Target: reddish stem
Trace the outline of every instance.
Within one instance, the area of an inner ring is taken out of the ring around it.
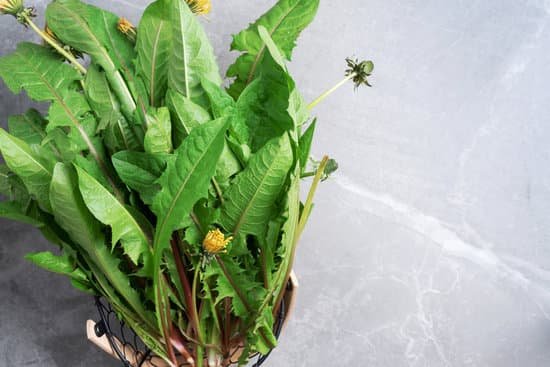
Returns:
[[[176,231],[171,240],[171,246],[174,257],[177,270],[183,289],[184,293],[185,301],[185,305],[189,313],[189,318],[193,327],[196,336],[200,335],[197,311],[195,301],[192,296],[192,292],[190,283],[186,273],[182,258],[181,252],[179,248],[179,238]]]
[[[224,355],[230,353],[230,349],[231,327],[231,299],[229,298],[225,298],[224,301],[224,315],[225,313],[224,322],[223,338],[224,342],[223,341],[224,348]]]
[[[171,343],[181,355],[185,358],[186,362],[193,366],[195,362],[193,358],[185,346],[185,341],[183,336],[172,324],[171,329]]]

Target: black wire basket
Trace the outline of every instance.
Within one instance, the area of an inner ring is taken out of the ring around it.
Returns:
[[[95,303],[99,315],[99,319],[93,326],[93,332],[97,338],[106,338],[110,347],[111,351],[105,350],[110,353],[121,362],[121,365],[125,367],[156,367],[165,366],[164,361],[153,354],[151,350],[147,348],[134,331],[130,328],[122,321],[118,319],[115,312],[107,301],[99,297],[95,297]],[[294,278],[288,284],[284,297],[275,320],[274,329],[274,335],[279,338],[288,315],[288,309],[291,307],[293,294],[297,284]],[[271,352],[266,355],[255,354],[250,357],[251,363],[251,367],[259,367],[266,361]],[[234,353],[231,359],[231,365],[236,365],[238,361],[238,348]],[[189,364],[183,363],[179,367],[187,367]]]

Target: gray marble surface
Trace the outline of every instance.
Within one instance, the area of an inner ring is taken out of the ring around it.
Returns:
[[[330,154],[340,161],[340,172],[320,188],[316,209],[300,246],[296,266],[301,286],[295,315],[267,366],[311,367],[315,366],[432,367],[449,366],[549,366],[550,360],[550,97],[550,1],[539,0],[340,0],[323,1],[316,21],[304,34],[290,66],[306,99],[311,99],[341,77],[345,56],[369,57],[375,61],[374,88],[356,91],[347,85],[314,111],[319,120],[315,154]],[[73,290],[64,279],[34,268],[22,259],[24,253],[49,247],[33,229],[1,220],[0,253],[0,366],[118,366],[85,341],[84,320],[96,316],[90,299]],[[231,35],[269,7],[273,0],[214,1],[214,11],[205,22],[223,70],[236,56],[227,51]],[[30,31],[23,33],[13,20],[0,19],[0,55],[12,51],[19,40],[33,38]],[[29,104],[23,96],[12,96],[2,84],[0,92],[0,121],[5,125],[8,114],[23,111]],[[97,1],[92,2],[115,10],[136,21],[145,1]],[[40,13],[45,1],[34,1]]]

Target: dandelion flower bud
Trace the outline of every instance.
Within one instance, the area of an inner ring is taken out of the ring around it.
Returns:
[[[211,10],[211,4],[210,0],[186,0],[186,1],[190,8],[193,13],[201,15],[208,14]]]
[[[23,0],[0,0],[0,12],[3,14],[9,14],[15,16],[16,16],[24,10],[24,7]]]
[[[346,61],[348,68],[346,71],[346,76],[351,76],[356,88],[357,88],[364,84],[370,87],[371,86],[368,80],[372,73],[374,68],[374,65],[372,61],[361,61],[360,63],[358,59],[354,60],[350,58],[347,58]]]
[[[205,237],[203,241],[203,247],[208,253],[212,254],[216,254],[222,252],[224,252],[227,246],[234,238],[230,236],[225,238],[224,234],[218,229],[214,230],[210,230]]]
[[[118,21],[117,28],[120,32],[124,34],[127,38],[133,42],[136,42],[137,32],[136,28],[128,19],[124,18],[120,18]]]

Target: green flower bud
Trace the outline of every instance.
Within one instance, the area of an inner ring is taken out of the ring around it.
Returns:
[[[351,76],[356,88],[364,84],[370,87],[371,86],[367,78],[372,74],[374,67],[373,61],[361,61],[360,63],[358,59],[354,60],[350,58],[347,58],[346,61],[348,68],[346,71],[346,76]]]

